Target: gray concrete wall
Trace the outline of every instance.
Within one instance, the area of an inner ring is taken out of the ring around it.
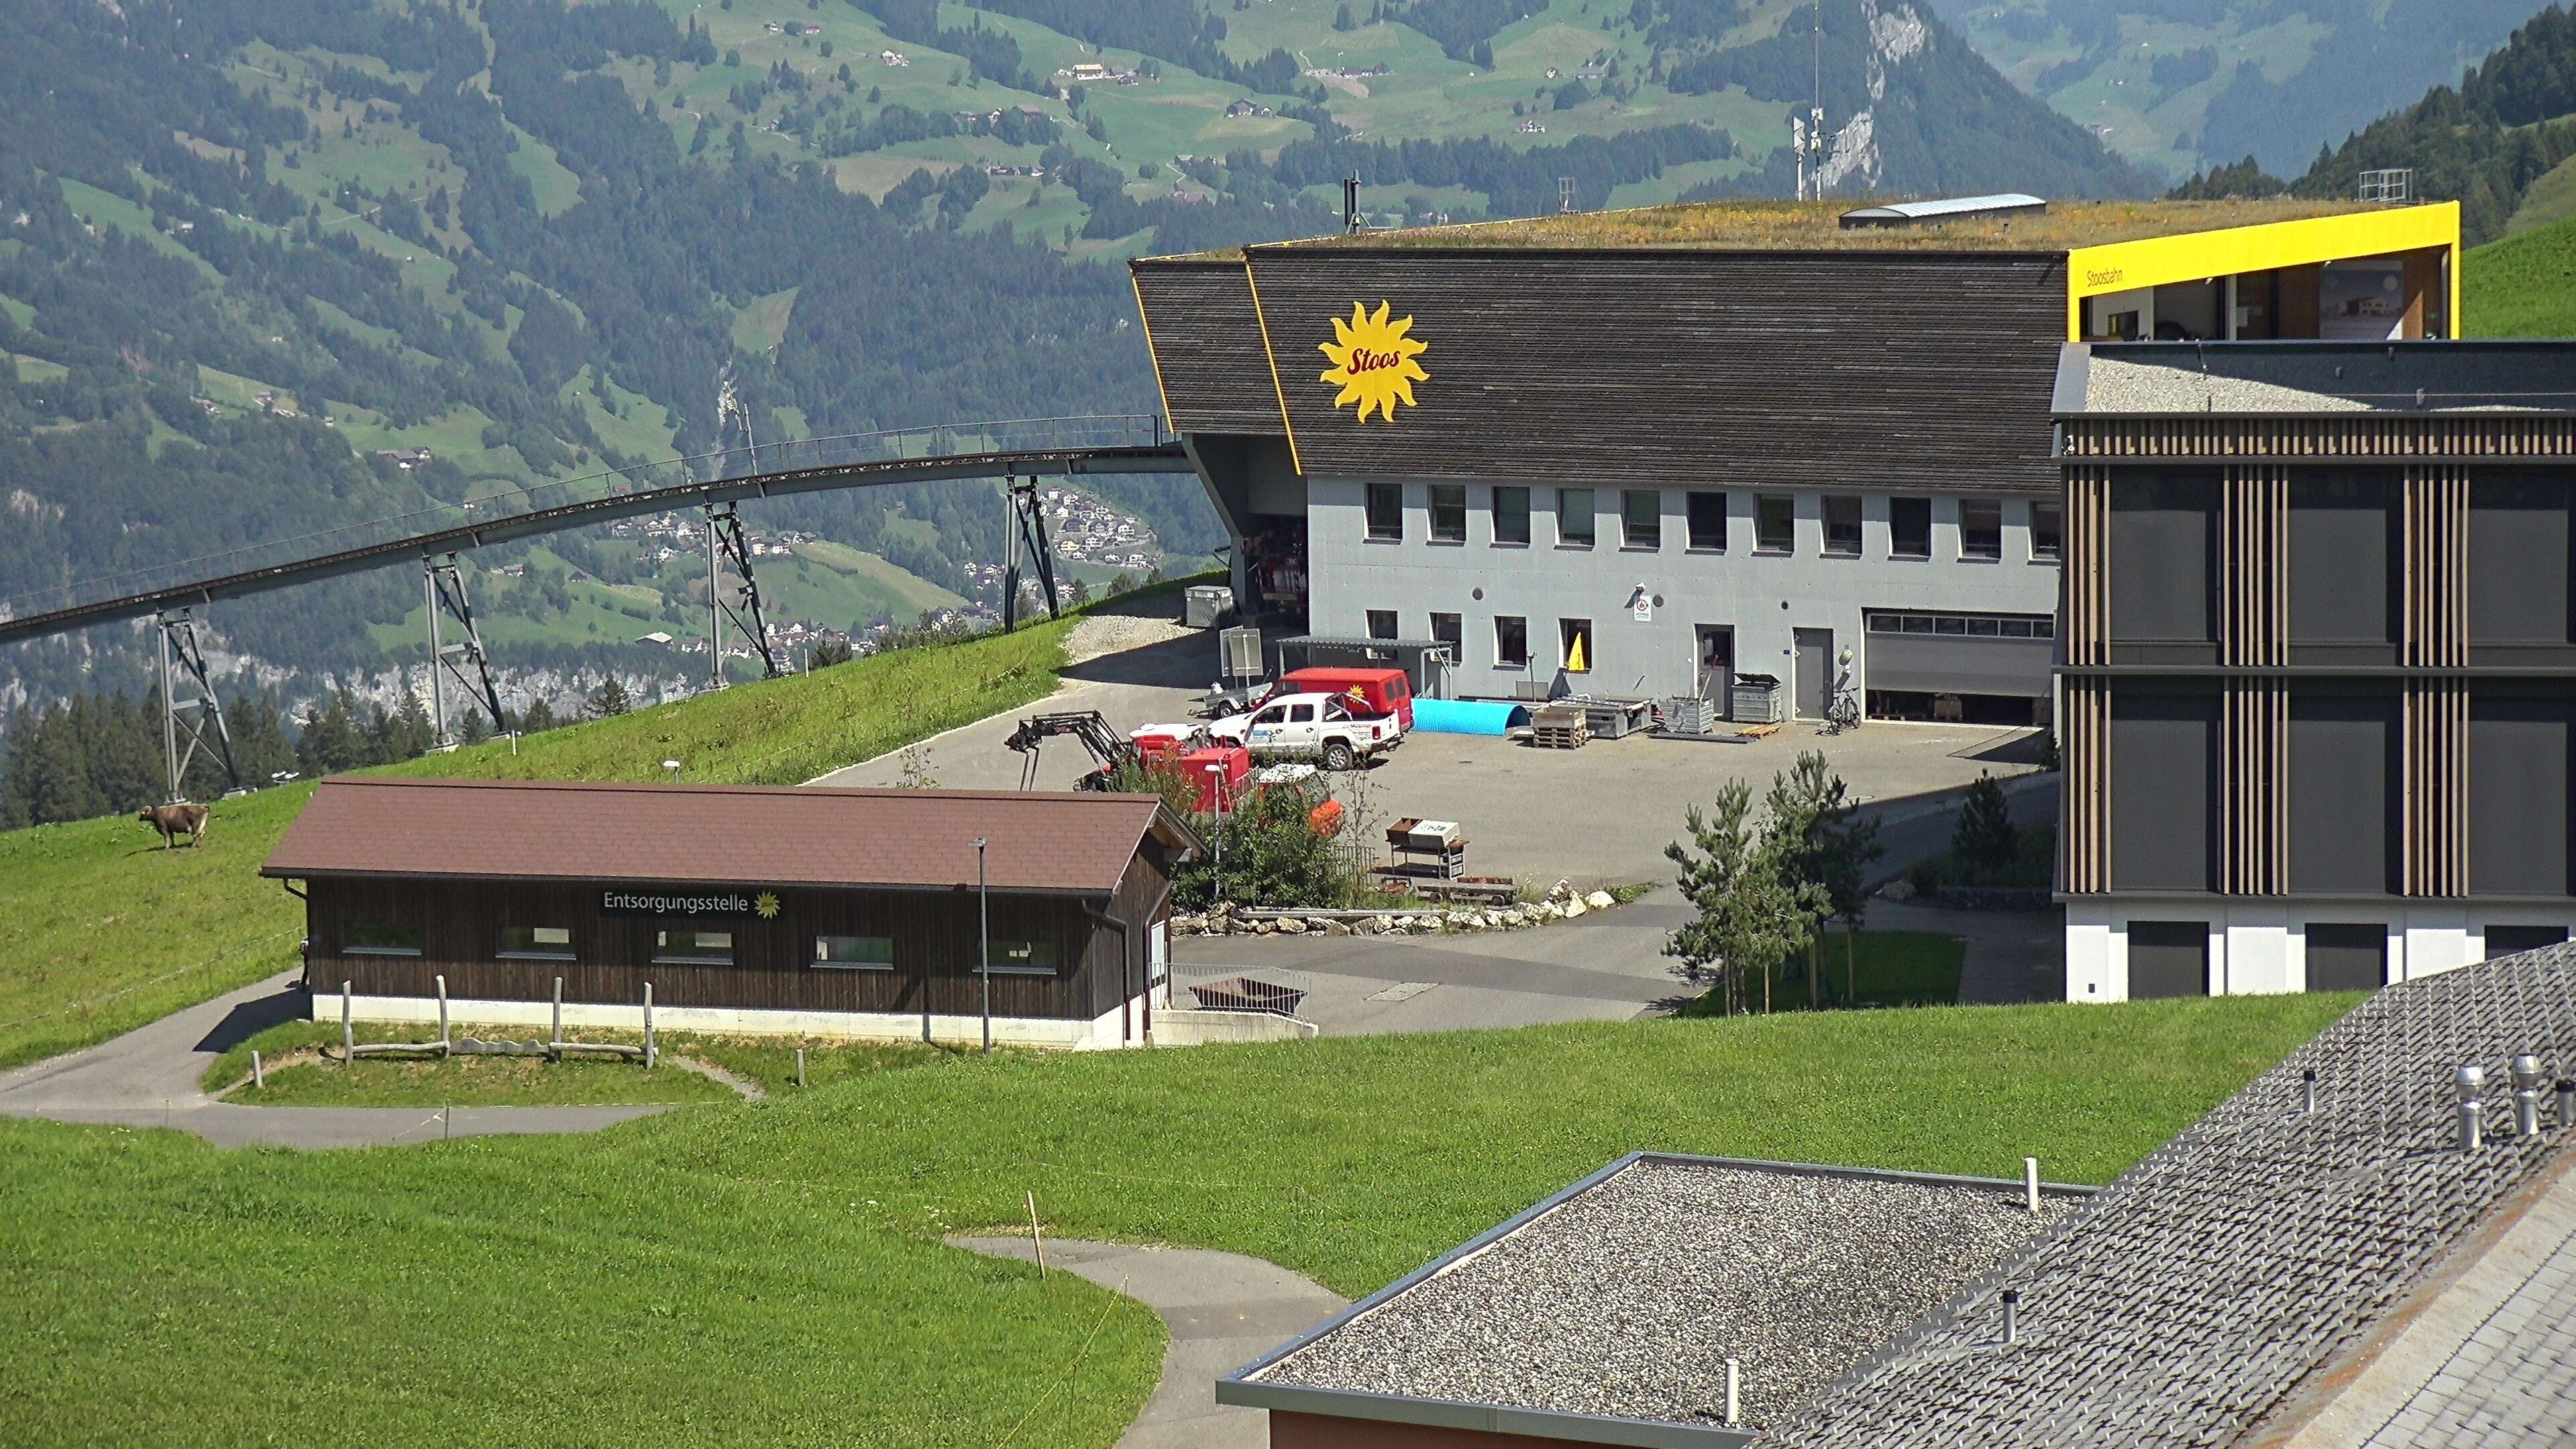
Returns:
[[[1736,670],[1778,674],[1785,692],[1794,690],[1794,630],[1824,628],[1855,653],[1856,688],[1869,688],[1864,609],[1885,609],[2053,615],[2058,605],[2059,565],[2030,558],[2030,500],[2006,497],[2001,560],[1961,559],[1958,498],[1934,497],[1931,559],[1890,558],[1888,496],[1863,494],[1863,544],[1859,558],[1823,557],[1823,490],[1787,490],[1795,500],[1795,544],[1788,556],[1755,553],[1756,490],[1726,487],[1730,527],[1724,554],[1689,550],[1686,489],[1662,489],[1662,541],[1654,550],[1623,546],[1618,488],[1596,490],[1596,542],[1587,550],[1558,544],[1554,489],[1533,488],[1530,545],[1498,546],[1492,542],[1491,485],[1469,483],[1467,542],[1431,543],[1427,481],[1406,481],[1405,537],[1398,543],[1367,538],[1364,479],[1318,478],[1309,480],[1310,627],[1318,634],[1365,635],[1369,609],[1396,609],[1403,637],[1429,637],[1431,612],[1462,614],[1465,651],[1454,689],[1465,696],[1510,697],[1518,680],[1556,678],[1560,618],[1593,620],[1594,667],[1578,686],[1587,692],[1632,695],[1686,694],[1696,687],[1695,625],[1733,626]],[[1532,669],[1501,669],[1495,662],[1493,621],[1497,615],[1528,618]],[[1628,603],[1639,585],[1663,600],[1647,623],[1635,620]]]

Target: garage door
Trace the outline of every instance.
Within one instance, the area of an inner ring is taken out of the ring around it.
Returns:
[[[1867,615],[1865,682],[1870,690],[2041,698],[2048,697],[2055,646],[2053,618],[2046,616],[1874,611]]]

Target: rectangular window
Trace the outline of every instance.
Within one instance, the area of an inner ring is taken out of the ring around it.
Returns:
[[[1531,513],[1530,488],[1523,486],[1498,486],[1493,488],[1493,542],[1502,545],[1527,545],[1531,538],[1530,517]]]
[[[2121,476],[2111,485],[2107,581],[2112,642],[2202,646],[2216,639],[2212,624],[2218,476],[2215,472],[2174,471]]]
[[[1496,665],[1516,668],[1525,667],[1529,661],[1526,618],[1514,616],[1499,616],[1494,620]]]
[[[2472,687],[2468,731],[2468,884],[2475,893],[2555,896],[2570,894],[2571,783],[2576,783],[2576,700],[2548,687],[2480,681]]]
[[[1588,548],[1594,545],[1596,527],[1594,490],[1587,488],[1560,488],[1558,492],[1558,540],[1561,545]]]
[[[1723,552],[1727,546],[1727,496],[1724,492],[1692,491],[1687,494],[1688,547],[1697,551]]]
[[[2116,890],[2204,891],[2210,889],[2219,707],[2216,693],[2154,693],[2123,688],[2111,699],[2109,797],[2111,824],[2111,887]]]
[[[1368,637],[1372,639],[1392,640],[1398,637],[1398,617],[1396,611],[1372,609],[1366,611]]]
[[[2386,983],[2387,926],[2383,923],[2312,923],[2305,928],[2306,990],[2313,992],[2375,990]]]
[[[1312,703],[1301,703],[1290,706],[1287,723],[1310,724],[1314,722],[1316,706]]]
[[[892,937],[855,935],[818,935],[815,939],[815,951],[812,964],[817,968],[870,970],[891,970],[895,963]]]
[[[1587,619],[1560,619],[1561,663],[1568,673],[1583,673],[1591,671],[1594,664],[1591,621]]]
[[[1058,954],[1055,943],[1050,941],[997,941],[993,942],[989,969],[992,974],[1054,975],[1058,969]]]
[[[2378,894],[2392,891],[2395,879],[2400,732],[2400,706],[2394,692],[2331,694],[2318,690],[2298,690],[2289,701],[2287,754],[2289,887],[2294,892]]]
[[[1824,553],[1836,557],[1857,557],[1862,554],[1862,502],[1857,496],[1837,495],[1823,498]]]
[[[2031,554],[2034,561],[2056,562],[2062,558],[2063,542],[2063,505],[2057,501],[2032,504],[2031,525]]]
[[[1453,666],[1463,665],[1463,619],[1459,614],[1434,612],[1429,616],[1431,637],[1443,645]]]
[[[2485,958],[2490,960],[2505,956],[2565,943],[2570,937],[2565,926],[2488,924],[2484,929]]]
[[[1776,554],[1791,553],[1794,548],[1794,499],[1785,495],[1762,495],[1757,498],[1756,518],[1757,526],[1756,542],[1757,552]]]
[[[658,963],[699,964],[733,964],[733,938],[731,932],[693,929],[663,929],[656,932],[653,960]]]
[[[1960,503],[1960,550],[1962,558],[1973,560],[1999,560],[2002,555],[2002,504],[1996,499],[1963,499]]]
[[[422,956],[425,946],[425,928],[420,926],[368,923],[351,925],[347,929],[344,953],[355,955],[387,955]]]
[[[504,959],[576,960],[570,929],[560,927],[503,926],[500,931],[497,957]]]
[[[1430,538],[1436,542],[1463,543],[1467,537],[1465,485],[1431,485],[1429,491]]]
[[[1660,491],[1631,489],[1622,492],[1623,545],[1631,549],[1660,549],[1662,532]]]
[[[2288,630],[2291,644],[2388,644],[2396,638],[2397,590],[2392,587],[2392,560],[2402,558],[2403,547],[2395,470],[2372,473],[2337,470],[2312,473],[2300,469],[2290,480],[2288,491]],[[2391,656],[2373,662],[2396,662]]]
[[[1929,498],[1890,498],[1890,557],[1900,559],[1929,559],[1931,555],[1931,506]]]
[[[2571,627],[2571,577],[2576,577],[2576,548],[2571,546],[2570,500],[2563,475],[2522,476],[2501,470],[2481,473],[2471,481],[2468,534],[2469,626],[2472,645],[2565,645],[2576,639],[2576,627]]]
[[[1370,540],[1400,541],[1404,537],[1402,485],[1393,483],[1371,483],[1366,486],[1366,515],[1367,535]]]

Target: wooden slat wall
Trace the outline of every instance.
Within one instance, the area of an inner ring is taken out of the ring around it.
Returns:
[[[2220,890],[2231,894],[2272,895],[2287,889],[2287,691],[2277,678],[2230,680],[2222,695],[2222,740],[2218,764],[2221,819],[2218,834]],[[2287,469],[2257,464],[2226,469],[2221,507],[2220,664],[2248,668],[2274,668],[2287,663]]]
[[[1310,476],[1449,477],[1550,482],[1669,482],[1718,487],[1780,486],[2046,495],[2058,487],[2048,415],[2065,318],[2065,259],[2051,254],[1607,253],[1253,248],[1251,266],[1301,464]],[[1319,379],[1335,320],[1384,301],[1426,346],[1416,406],[1364,424]],[[1245,374],[1246,399],[1271,382]]]
[[[2401,888],[2408,896],[2465,896],[2468,878],[2467,687],[2464,677],[2409,680],[2403,693],[2403,804]],[[2416,668],[2455,669],[2468,663],[2468,469],[2457,464],[2409,468],[2405,485],[2405,575],[2403,663]]]
[[[1286,431],[1245,267],[1240,261],[1220,262],[1145,262],[1131,267],[1150,349],[1174,429],[1183,432],[1284,436]]]
[[[2565,417],[2438,417],[2412,414],[2319,418],[2137,417],[2095,416],[2065,422],[2065,449],[2070,458],[2372,458],[2387,460],[2498,457],[2576,457],[2576,420]]]
[[[567,1001],[637,1004],[649,979],[658,1005],[917,1014],[926,978],[933,1012],[973,1014],[980,1008],[976,893],[783,889],[777,918],[703,921],[704,928],[734,932],[735,960],[730,966],[652,962],[655,929],[688,924],[607,916],[599,912],[597,886],[319,878],[307,883],[312,984],[321,992],[352,980],[360,993],[431,996],[436,975],[445,974],[451,997],[543,1001],[561,975]],[[992,939],[1052,941],[1064,968],[1054,976],[994,975],[992,996],[996,1015],[1091,1020],[1120,1000],[1119,937],[1088,918],[1076,898],[995,892],[991,899]],[[897,967],[892,971],[814,968],[812,937],[823,933],[893,937]],[[578,960],[566,962],[495,959],[503,925],[570,927]],[[341,954],[348,924],[411,924],[426,929],[426,948],[419,958]],[[1141,858],[1110,911],[1149,910],[1162,880],[1159,869]],[[1134,920],[1129,949],[1140,958],[1149,921]]]
[[[2065,823],[2061,882],[2068,892],[2099,892],[2109,889],[2109,690],[2104,680],[2067,678],[2063,686],[2061,818]],[[2065,470],[2063,588],[2060,635],[2067,663],[2081,666],[2107,663],[2109,630],[2107,582],[2109,468],[2071,464]]]

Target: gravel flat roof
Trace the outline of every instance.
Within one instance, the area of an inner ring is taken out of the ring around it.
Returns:
[[[1778,1420],[2068,1212],[2079,1199],[2045,1195],[2038,1216],[2026,1210],[2019,1185],[1896,1179],[1646,1157],[1250,1375],[1256,1382],[1714,1426],[1723,1424],[1725,1358],[1741,1361],[1740,1428],[1757,1429]]]

